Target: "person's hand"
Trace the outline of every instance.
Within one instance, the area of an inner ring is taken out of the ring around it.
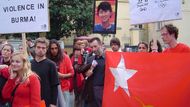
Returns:
[[[81,54],[83,55],[85,51],[83,47],[81,50]]]
[[[92,69],[90,69],[86,72],[85,73],[86,77],[89,77],[93,74]]]
[[[58,72],[58,75],[60,79],[65,79],[65,74]]]
[[[92,62],[92,66],[94,69],[97,65],[98,64],[96,60],[93,60]]]
[[[56,107],[56,105],[50,104],[50,106],[48,107]]]
[[[12,79],[16,78],[17,74],[17,73],[10,69],[9,71],[10,75],[10,77],[8,78]]]

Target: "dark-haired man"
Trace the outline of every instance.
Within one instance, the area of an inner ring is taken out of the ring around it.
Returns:
[[[110,45],[113,52],[121,52],[120,45],[120,40],[119,39],[115,37],[116,38],[112,38],[110,41]]]
[[[90,56],[87,61],[86,68],[81,71],[86,71],[85,73],[86,79],[85,77],[86,81],[84,92],[86,92],[85,95],[86,99],[85,99],[86,101],[91,99],[92,100],[88,102],[88,107],[101,107],[102,105],[103,89],[104,85],[105,67],[105,58],[103,54],[102,43],[100,39],[96,37],[90,40],[90,46],[94,55]]]
[[[44,100],[45,100],[46,106],[47,107],[56,107],[57,101],[58,91],[57,87],[59,84],[58,76],[56,67],[55,63],[50,60],[51,59],[46,58],[46,54],[49,44],[49,42],[44,38],[37,38],[34,46],[35,48],[35,58],[31,61],[31,65],[32,71],[36,72],[40,78],[41,88],[41,99]]]
[[[190,52],[190,48],[186,45],[181,43],[177,43],[178,33],[178,28],[171,24],[170,24],[163,26],[161,29],[161,36],[164,42],[164,43],[168,45],[168,48],[163,51],[164,52],[178,52],[180,53],[183,52],[181,53],[186,52]]]

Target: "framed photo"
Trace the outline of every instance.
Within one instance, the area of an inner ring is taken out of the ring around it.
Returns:
[[[117,18],[117,0],[95,0],[94,5],[94,16],[93,20],[94,18],[93,25],[93,33],[108,34],[115,34],[116,32],[116,28],[117,22],[116,24]]]

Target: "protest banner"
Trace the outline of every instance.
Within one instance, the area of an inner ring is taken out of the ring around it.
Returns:
[[[170,20],[180,19],[182,18],[181,7],[181,0],[129,0],[130,6],[130,11],[131,23],[132,25],[136,24],[140,24],[154,22]]]
[[[48,4],[48,0],[1,0],[0,3],[0,34],[14,33],[18,33],[37,32],[46,32],[50,30],[49,23],[49,19]]]
[[[106,52],[106,61],[104,89],[103,102],[102,107],[190,107],[189,96],[190,98],[190,84],[189,86],[190,80],[189,76],[190,74],[190,69],[189,65],[190,61],[190,53],[152,53],[154,54],[146,53],[141,53],[119,52]]]

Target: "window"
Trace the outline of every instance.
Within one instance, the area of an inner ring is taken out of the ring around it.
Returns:
[[[185,4],[185,0],[182,0],[182,4]]]
[[[163,23],[162,22],[158,22],[157,24],[156,22],[156,30],[159,31],[160,31],[163,26]]]
[[[143,28],[143,25],[141,24],[137,25],[134,25],[134,28],[141,29]]]

